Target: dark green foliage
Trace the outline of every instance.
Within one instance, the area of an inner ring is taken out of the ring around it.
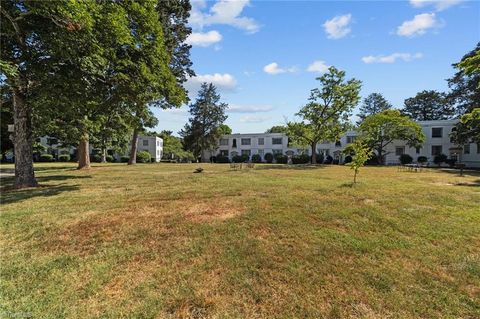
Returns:
[[[129,156],[121,156],[120,161],[120,162],[125,163],[127,163],[129,160]]]
[[[114,162],[115,160],[115,158],[111,155],[107,155],[106,157],[106,161],[109,162]]]
[[[337,165],[340,163],[339,160],[340,159],[334,159],[332,162],[332,164]]]
[[[272,154],[270,153],[266,153],[264,156],[264,160],[268,163],[272,163],[274,158]]]
[[[438,155],[434,156],[434,158],[433,162],[438,165],[440,165],[442,163],[446,162],[447,158],[448,159],[447,155],[443,154]]]
[[[61,162],[67,162],[71,160],[71,158],[69,154],[62,154],[58,156],[58,161]]]
[[[376,154],[372,154],[369,159],[365,162],[365,165],[377,165],[379,164],[379,160],[377,155]]]
[[[420,163],[426,163],[428,162],[428,158],[424,156],[420,156],[417,158],[417,162]]]
[[[299,155],[293,155],[292,158],[292,163],[295,164],[306,164],[310,162],[310,156],[306,154],[301,154]]]
[[[409,98],[404,101],[404,107],[401,113],[408,116],[412,119],[418,121],[443,120],[450,119],[454,114],[454,110],[449,99],[447,97],[445,93],[441,93],[433,90],[429,91],[425,90],[416,94],[416,97]]]
[[[40,157],[39,161],[42,162],[53,162],[54,160],[53,155],[49,154],[41,154]]]
[[[92,154],[91,159],[92,162],[100,163],[102,160],[102,156],[100,154],[96,153],[94,154]]]
[[[276,125],[278,126],[274,126],[269,129],[266,130],[265,133],[287,133],[288,131],[288,127],[286,126]]]
[[[324,161],[324,164],[332,164],[333,162],[333,157],[329,155],[327,155]]]
[[[372,93],[366,97],[363,101],[363,103],[359,110],[360,110],[358,115],[359,119],[358,123],[361,123],[367,116],[371,115],[376,114],[385,110],[392,108],[392,105],[384,98],[382,94],[378,93]]]
[[[215,163],[216,163],[217,159],[216,156],[211,156],[209,159],[210,162]]]
[[[447,164],[451,167],[455,167],[454,166],[457,160],[453,158],[449,158],[451,159],[446,159],[445,162]]]
[[[248,162],[249,158],[249,156],[247,155],[237,155],[233,157],[232,160],[233,163],[243,163]]]
[[[224,156],[217,156],[216,159],[216,163],[228,163],[230,162],[228,157]]]
[[[262,159],[260,155],[259,154],[255,154],[253,155],[252,155],[251,159],[253,163],[261,163],[262,161]]]
[[[352,162],[352,156],[348,155],[344,158],[344,163],[347,164]]]
[[[288,158],[286,155],[278,153],[279,154],[275,154],[274,156],[276,163],[281,164],[287,164]]]
[[[137,162],[142,163],[149,163],[151,160],[151,156],[149,152],[147,151],[141,151],[137,153]]]
[[[325,163],[324,162],[325,158],[323,153],[319,154],[317,153],[316,157],[318,165],[319,164]]]
[[[413,162],[413,158],[409,155],[407,154],[403,154],[399,156],[399,160],[402,165],[409,164],[411,164]]]

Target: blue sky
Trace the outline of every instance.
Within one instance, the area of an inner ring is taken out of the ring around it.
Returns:
[[[263,132],[271,126],[284,124],[286,119],[292,119],[301,106],[305,104],[311,89],[317,86],[315,78],[321,75],[325,68],[332,65],[345,71],[348,78],[354,77],[362,81],[362,98],[373,92],[382,93],[396,108],[401,108],[404,100],[425,89],[444,91],[448,89],[446,81],[454,72],[451,65],[472,49],[480,39],[480,2],[456,0],[364,1],[219,1],[194,1],[190,24],[194,30],[188,41],[192,45],[191,57],[197,77],[189,79],[186,85],[193,99],[201,81],[212,82],[217,86],[224,102],[230,105],[226,123],[237,133]],[[156,130],[171,130],[176,134],[188,120],[188,106],[172,110],[153,110],[160,120]]]

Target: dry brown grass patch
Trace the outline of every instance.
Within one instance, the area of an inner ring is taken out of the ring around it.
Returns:
[[[210,221],[221,220],[219,221],[230,219],[242,214],[245,212],[245,208],[243,204],[227,199],[214,198],[209,201],[201,202],[195,202],[185,207],[184,214],[187,220],[195,222],[206,222]]]

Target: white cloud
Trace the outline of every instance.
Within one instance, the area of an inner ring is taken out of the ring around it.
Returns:
[[[386,56],[384,55],[371,56],[373,55],[362,57],[362,61],[367,64],[378,63],[393,63],[397,61],[398,60],[402,60],[406,62],[413,61],[411,60],[423,58],[422,57],[424,56],[420,53],[413,54],[407,53],[394,53]]]
[[[220,91],[232,91],[236,88],[237,82],[235,78],[231,75],[227,73],[223,74],[217,73],[213,73],[215,74],[210,74],[198,75],[194,77],[189,78],[186,83],[185,86],[191,95],[196,95],[201,86],[201,84],[205,82],[214,84]]]
[[[237,28],[242,29],[250,33],[254,33],[258,31],[260,27],[254,19],[247,17],[241,15],[244,8],[250,4],[250,0],[219,0],[210,8],[209,12],[202,12],[206,7],[205,1],[193,1],[192,6],[191,15],[189,21],[192,26],[201,29],[205,26],[217,24],[221,24],[233,26]]]
[[[464,0],[410,0],[410,4],[414,7],[419,8],[427,6],[433,5],[437,11],[442,11],[458,4],[462,2]]]
[[[263,106],[257,105],[242,105],[230,104],[227,110],[227,112],[232,113],[253,113],[268,112],[274,109],[272,108],[274,107],[267,105]]]
[[[214,31],[204,32],[206,33],[198,32],[194,32],[190,34],[186,40],[186,44],[190,44],[193,46],[197,46],[206,47],[218,42],[222,41],[222,36],[218,31],[212,30]]]
[[[275,62],[265,65],[263,69],[266,73],[274,75],[284,73],[293,73],[298,71],[299,70],[295,67],[284,68],[280,68],[278,64]]]
[[[413,20],[409,20],[404,22],[397,29],[397,35],[410,37],[425,34],[428,29],[434,28],[439,26],[439,23],[437,22],[435,13],[425,13],[423,14],[415,15]]]
[[[328,38],[333,39],[339,39],[345,36],[352,31],[349,26],[352,17],[350,13],[345,15],[337,16],[331,19],[326,21],[323,25]]]
[[[177,115],[183,115],[189,112],[188,111],[185,107],[184,107],[180,107],[182,108],[176,108],[166,109],[162,110],[163,112],[172,114]]]
[[[269,117],[255,116],[245,116],[241,118],[240,117],[240,122],[247,123],[258,123],[266,121],[270,119]]]
[[[326,65],[325,61],[322,61],[319,60],[315,61],[311,64],[308,66],[307,71],[309,72],[313,72],[324,73],[328,71],[329,66],[327,65]]]

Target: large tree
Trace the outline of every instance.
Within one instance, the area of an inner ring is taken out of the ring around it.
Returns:
[[[265,133],[286,133],[288,132],[288,128],[287,126],[279,125],[275,125],[265,131]]]
[[[416,94],[416,97],[408,98],[404,102],[404,108],[402,109],[402,113],[417,121],[443,120],[450,119],[454,114],[454,109],[446,94],[432,90],[425,90]]]
[[[362,105],[360,107],[358,117],[359,119],[358,124],[360,124],[367,116],[375,114],[385,110],[390,109],[393,107],[390,102],[385,99],[382,94],[378,93],[372,93],[366,97],[363,101]]]
[[[457,114],[460,115],[471,112],[474,108],[478,108],[480,105],[480,41],[475,48],[464,56],[463,57],[460,62],[453,64],[453,67],[458,70],[453,77],[448,80],[448,84],[451,90],[449,97],[455,104]]]
[[[465,144],[473,142],[476,143],[480,143],[480,108],[475,108],[469,113],[464,114],[461,118],[459,122],[456,126],[451,135],[452,139],[459,145]]]
[[[409,147],[420,147],[425,140],[425,136],[420,125],[408,117],[401,114],[399,110],[387,110],[367,117],[358,128],[361,138],[366,141],[371,149],[375,150],[379,164],[384,164],[385,160],[385,156],[389,154],[386,149],[395,140],[402,140],[406,142]]]
[[[189,121],[180,133],[184,140],[184,144],[185,148],[193,153],[196,158],[201,157],[202,161],[206,162],[209,158],[205,158],[205,152],[214,148],[217,144],[220,133],[219,128],[227,118],[225,111],[228,106],[226,103],[220,102],[220,96],[216,91],[216,87],[211,83],[202,83],[201,88],[195,102],[190,105],[190,115]]]
[[[311,90],[309,101],[296,115],[300,117],[301,121],[288,123],[288,129],[289,137],[294,145],[310,146],[312,154],[311,160],[312,164],[316,164],[316,146],[319,141],[335,141],[339,139],[341,135],[345,133],[350,126],[349,119],[353,109],[356,106],[360,99],[359,93],[361,88],[361,82],[355,79],[345,80],[345,71],[340,71],[334,67],[330,67],[327,73],[316,79],[320,82],[320,87]]]

